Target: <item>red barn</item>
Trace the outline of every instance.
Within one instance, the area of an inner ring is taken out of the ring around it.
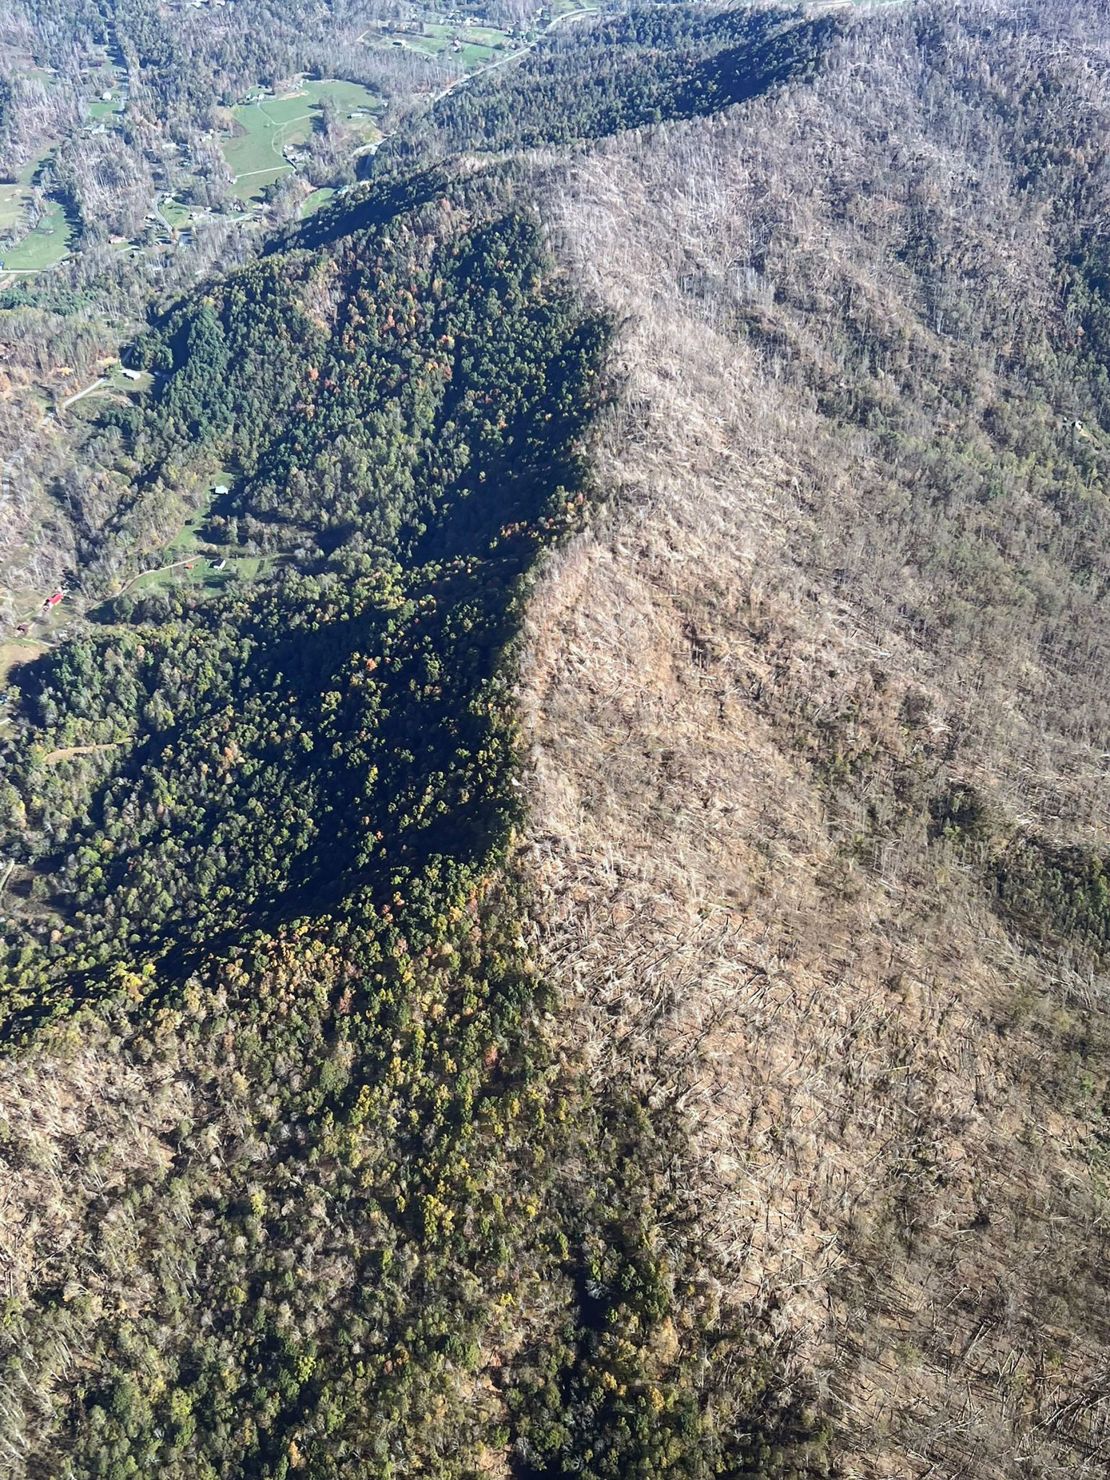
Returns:
[[[66,593],[62,590],[57,590],[43,602],[44,608],[51,608],[57,605],[63,600]]]

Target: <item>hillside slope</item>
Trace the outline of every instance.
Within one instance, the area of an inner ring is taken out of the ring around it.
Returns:
[[[1105,1286],[1108,714],[1106,236],[1110,32],[1104,7],[922,9],[860,27],[832,53],[820,80],[714,119],[671,125],[597,145],[549,184],[551,229],[573,271],[618,318],[624,389],[598,457],[610,513],[554,562],[534,606],[522,693],[533,749],[535,806],[525,859],[542,901],[547,963],[582,1017],[598,1084],[626,1077],[651,1106],[678,1109],[688,1136],[687,1201],[724,1264],[739,1319],[770,1311],[833,1415],[836,1472],[858,1476],[1105,1474],[1110,1313]]]
[[[650,7],[560,35],[398,138],[374,181],[273,241],[264,257],[173,303],[131,350],[152,385],[95,413],[70,449],[98,497],[70,559],[83,593],[67,639],[15,672],[1,731],[0,1258],[0,1470],[22,1478],[656,1480],[1099,1476],[1109,1469],[1110,1314],[1105,1253],[1110,1126],[1105,989],[1110,947],[1107,568],[1110,310],[1107,6],[1055,6],[910,7],[840,19]],[[198,554],[138,581],[142,553],[171,541]]]
[[[4,910],[0,1151],[7,1175],[0,1244],[8,1279],[2,1342],[0,1461],[16,1475],[125,1477],[486,1475],[804,1473],[825,1442],[805,1386],[782,1380],[781,1343],[768,1322],[726,1320],[697,1229],[672,1228],[675,1119],[650,1116],[624,1086],[595,1089],[531,950],[536,936],[506,857],[523,815],[511,658],[538,560],[583,525],[591,499],[587,450],[606,389],[607,319],[583,306],[544,248],[530,204],[496,174],[454,178],[368,222],[358,203],[321,244],[274,254],[175,306],[134,349],[160,376],[146,401],[105,413],[96,453],[129,494],[111,514],[111,542],[82,572],[91,596],[112,586],[112,550],[136,541],[213,464],[236,470],[205,516],[225,566],[103,600],[67,641],[20,669],[0,747]]]

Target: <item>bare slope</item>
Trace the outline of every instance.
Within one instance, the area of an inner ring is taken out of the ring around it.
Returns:
[[[1032,17],[917,11],[858,29],[820,82],[718,117],[596,146],[551,188],[550,213],[571,268],[623,318],[624,393],[599,456],[609,518],[554,565],[534,603],[523,687],[535,768],[536,809],[526,856],[546,904],[548,961],[571,998],[599,1081],[627,1074],[657,1106],[679,1105],[689,1130],[688,1199],[730,1269],[728,1297],[744,1313],[769,1310],[798,1340],[798,1368],[821,1382],[847,1476],[1105,1474],[1110,1312],[1105,1288],[1106,1034],[1100,958],[1071,943],[1048,950],[1001,917],[984,871],[1018,824],[1058,841],[1105,847],[1107,832],[1106,400],[1088,270],[1106,190],[1106,13],[1059,6]],[[952,782],[973,782],[993,819],[974,846],[943,819]]]

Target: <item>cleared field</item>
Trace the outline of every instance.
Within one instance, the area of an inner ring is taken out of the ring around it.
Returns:
[[[220,497],[214,493],[217,487],[234,487],[238,475],[228,469],[217,469],[204,480],[204,492],[200,504],[188,513],[173,538],[164,546],[161,558],[162,569],[139,579],[131,589],[160,584],[155,578],[163,575],[173,580],[200,579],[205,585],[220,585],[229,577],[233,568],[240,569],[247,557],[240,556],[234,547],[213,547],[212,542],[203,538],[203,531],[212,511],[213,503],[219,505]],[[225,571],[216,571],[215,566],[225,556],[228,562]],[[192,571],[188,570],[183,562],[195,562]]]
[[[194,513],[187,519],[178,533],[166,547],[165,554],[167,561],[187,560],[193,558],[197,553],[200,537],[200,532],[208,516],[207,505]]]
[[[267,169],[254,171],[244,176],[237,176],[233,184],[233,193],[245,205],[260,200],[266,188],[286,174],[292,172],[293,167],[287,163]]]
[[[300,209],[300,215],[302,219],[309,216],[324,206],[335,197],[336,191],[328,186],[313,191],[302,203]]]
[[[273,572],[283,557],[274,555],[258,556],[248,556],[229,558],[228,571],[234,570],[236,574],[243,579],[251,580],[260,578]]]
[[[206,574],[210,569],[210,563],[205,557],[197,555],[191,570],[183,563],[189,558],[187,554],[176,554],[174,563],[142,574],[126,587],[127,593],[134,596],[151,593],[158,590],[167,590],[183,584],[198,586],[204,584]]]
[[[339,110],[345,110],[350,114],[359,111],[374,113],[380,111],[383,105],[381,99],[369,89],[360,84],[340,79],[309,81],[304,84],[304,93],[316,106],[329,99]]]
[[[452,25],[438,23],[426,23],[421,34],[397,34],[404,44],[427,55],[453,59],[467,68],[476,68],[487,64],[498,56],[520,45],[513,36],[497,27]]]
[[[111,99],[106,100],[99,98],[89,103],[87,108],[88,116],[91,120],[101,120],[119,113],[123,111],[124,101],[121,93],[115,91]]]
[[[175,228],[180,228],[188,224],[192,218],[192,212],[189,207],[175,200],[165,200],[160,207],[162,216]]]
[[[22,228],[26,220],[25,208],[33,204],[35,197],[32,184],[41,166],[50,159],[54,151],[54,143],[50,140],[18,170],[14,182],[0,185],[0,233]]]
[[[298,92],[281,97],[267,97],[237,106],[232,112],[237,132],[222,143],[224,158],[235,179],[236,193],[243,200],[257,199],[269,184],[294,168],[284,157],[284,151],[307,142],[326,102],[334,107],[369,138],[377,133],[373,115],[383,107],[380,98],[362,85],[342,80],[306,81]]]
[[[475,69],[486,65],[495,59],[503,48],[496,48],[474,43],[467,43],[461,47],[459,51],[450,53],[455,57],[468,69]]]
[[[53,766],[69,759],[82,756],[102,753],[116,749],[124,742],[116,741],[82,745],[77,745],[59,748],[47,753],[43,758],[43,765],[48,766]]]
[[[16,245],[3,254],[3,270],[22,272],[41,271],[62,260],[69,252],[71,232],[61,204],[51,202],[38,225]]]
[[[404,38],[408,44],[418,49],[433,53],[443,52],[450,47],[458,31],[458,27],[440,23],[425,23],[420,34],[410,35]]]
[[[596,5],[585,5],[582,0],[552,0],[550,7],[550,15],[552,20],[558,19],[566,15],[578,13],[582,15],[596,13],[597,9]]]
[[[110,370],[108,378],[111,387],[128,395],[133,395],[149,390],[154,382],[154,376],[143,370],[136,379],[124,374],[121,368],[117,365]]]
[[[217,559],[204,555],[191,556],[187,547],[190,534],[187,528],[174,540],[183,542],[181,551],[175,547],[173,564],[144,573],[126,587],[128,595],[148,595],[160,590],[165,591],[184,585],[200,590],[218,591],[235,578],[253,580],[268,574],[275,568],[279,557],[231,554]],[[220,560],[226,562],[218,569]]]
[[[22,663],[30,661],[42,655],[48,649],[45,644],[28,639],[0,643],[0,686],[7,682],[13,668]]]

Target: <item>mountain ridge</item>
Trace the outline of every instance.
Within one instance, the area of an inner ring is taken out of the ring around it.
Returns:
[[[145,398],[99,417],[83,449],[104,493],[83,568],[92,620],[18,674],[0,803],[17,875],[6,897],[8,1025],[28,1030],[0,1063],[3,1153],[12,1189],[0,1226],[9,1268],[0,1444],[13,1473],[35,1475],[564,1477],[1095,1476],[1106,1467],[1106,1292],[1105,765],[1106,301],[1101,266],[1110,34],[1106,5],[917,7],[823,28],[820,52],[737,106],[643,121],[640,11],[486,83],[504,104],[485,139],[461,100],[452,157],[389,173],[155,319],[134,361],[160,374]],[[109,596],[143,541],[217,480],[196,538],[234,568]],[[638,127],[594,138],[588,80],[599,68]],[[673,10],[675,76],[686,77],[697,13]]]

